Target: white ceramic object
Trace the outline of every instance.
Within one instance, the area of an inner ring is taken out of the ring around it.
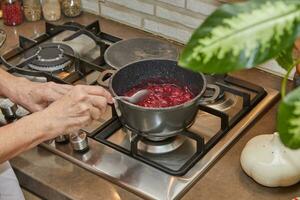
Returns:
[[[243,170],[251,177],[257,182],[265,186],[271,187],[288,186],[292,185],[300,181],[300,150],[293,150],[286,147],[282,144],[278,133],[273,133],[275,134],[261,135],[257,136],[253,138],[247,143],[242,152],[240,160]]]

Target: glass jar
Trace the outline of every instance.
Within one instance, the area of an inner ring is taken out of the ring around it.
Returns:
[[[59,0],[43,0],[42,7],[43,15],[45,19],[45,20],[50,21],[56,21],[60,19],[61,17],[61,8]]]
[[[0,1],[0,20],[2,18],[3,14],[1,6],[1,0]]]
[[[1,2],[3,3],[2,4],[3,20],[4,24],[9,26],[13,26],[21,24],[23,21],[23,13],[21,4],[20,0],[5,0]]]
[[[37,21],[41,19],[42,10],[41,7],[40,0],[23,0],[24,14],[25,18],[29,21]]]
[[[66,15],[68,17],[75,17],[80,15],[82,10],[81,5],[81,0],[62,0],[62,10],[65,16]]]

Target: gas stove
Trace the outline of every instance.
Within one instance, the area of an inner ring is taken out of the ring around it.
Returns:
[[[262,113],[278,99],[278,91],[249,83],[227,75],[223,76],[207,76],[208,83],[216,85],[221,91],[217,99],[213,102],[200,106],[197,116],[193,124],[175,136],[158,140],[153,140],[144,137],[142,133],[137,133],[121,123],[114,108],[110,107],[102,117],[76,134],[64,135],[41,144],[40,146],[84,168],[145,198],[154,199],[177,199],[183,196],[192,186],[242,134],[245,129]],[[5,69],[9,72],[19,76],[24,76],[34,81],[54,81],[59,83],[97,85],[97,80],[101,73],[111,68],[105,61],[105,52],[108,47],[121,39],[108,34],[101,31],[98,21],[86,26],[74,23],[68,23],[61,25],[46,24],[46,32],[38,37],[33,39],[20,36],[19,46],[7,52],[0,57]],[[24,109],[6,100],[0,100],[0,107],[5,117],[0,118],[3,125],[28,114]],[[208,97],[212,95],[212,91],[207,90],[204,95]]]

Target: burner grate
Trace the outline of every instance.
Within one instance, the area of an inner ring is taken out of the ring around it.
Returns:
[[[59,82],[66,82],[71,84],[83,77],[87,75],[92,71],[97,71],[101,72],[109,68],[105,64],[104,57],[104,53],[109,44],[122,40],[121,39],[108,34],[101,31],[99,22],[96,21],[86,26],[84,26],[74,22],[68,22],[62,25],[57,25],[46,22],[46,32],[33,39],[19,35],[19,46],[6,52],[0,56],[0,62],[6,67],[9,72],[14,71],[21,75],[36,77],[45,77],[49,80]],[[92,62],[89,62],[76,56],[73,51],[64,49],[64,45],[59,45],[65,52],[59,51],[58,55],[62,55],[60,59],[56,59],[52,56],[47,58],[48,54],[44,53],[44,48],[41,53],[43,55],[39,58],[34,54],[37,50],[34,51],[33,56],[26,56],[26,59],[16,65],[9,62],[22,54],[32,50],[33,49],[40,49],[38,48],[46,43],[43,43],[66,30],[75,31],[74,34],[67,37],[62,41],[67,41],[75,38],[83,34],[93,39],[100,48],[100,56]],[[65,77],[57,77],[55,72],[66,69],[66,66],[74,64],[75,71]],[[49,63],[45,62],[43,64],[39,61],[45,57],[44,60],[54,62],[58,62],[49,66]],[[31,62],[38,62],[32,65]],[[67,58],[70,61],[66,61]]]
[[[178,134],[185,138],[188,138],[196,142],[196,151],[191,155],[189,157],[183,164],[176,169],[173,169],[153,160],[142,154],[138,147],[140,142],[143,142],[143,138],[141,135],[135,134],[131,141],[131,145],[129,149],[119,146],[108,140],[108,138],[112,135],[117,131],[122,128],[122,124],[116,116],[113,116],[109,125],[103,125],[101,130],[98,129],[99,132],[92,138],[108,146],[128,155],[137,159],[155,168],[172,175],[179,176],[183,175],[198,162],[204,154],[204,139],[195,134],[190,132],[186,130]]]
[[[65,70],[66,68],[72,64],[73,60],[67,55],[74,55],[74,52],[72,48],[67,45],[58,43],[45,43],[30,49],[29,50],[25,52],[24,57],[27,61],[27,59],[31,59],[31,62],[27,65],[31,68],[38,71],[53,72],[61,70]],[[32,58],[34,57],[35,59]]]
[[[90,137],[116,150],[126,154],[153,167],[171,175],[177,176],[181,176],[185,174],[211,149],[226,135],[228,131],[232,128],[259,102],[267,95],[264,89],[248,83],[242,82],[232,77],[226,77],[222,83],[220,82],[216,83],[222,90],[236,95],[241,97],[243,101],[242,106],[243,104],[242,110],[230,119],[228,114],[223,111],[218,110],[208,105],[199,105],[200,110],[220,118],[221,122],[220,130],[208,141],[204,144],[204,138],[197,134],[187,130],[182,131],[179,135],[185,138],[188,138],[196,142],[196,150],[179,168],[175,169],[158,162],[142,153],[139,149],[139,143],[144,141],[142,134],[135,132],[131,138],[129,149],[125,148],[110,141],[108,138],[115,134],[118,130],[122,128],[122,125],[117,116],[113,108],[113,116],[109,123],[103,125],[92,133]],[[231,87],[234,85],[255,92],[256,96],[251,100],[250,96],[247,92]]]

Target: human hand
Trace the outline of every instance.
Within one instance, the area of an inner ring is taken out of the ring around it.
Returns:
[[[63,84],[57,84],[53,82],[39,83],[30,81],[25,78],[16,78],[14,82],[10,85],[9,90],[8,97],[14,102],[22,106],[32,112],[40,111],[45,108],[50,104],[55,101],[59,99],[74,87],[74,86]]]
[[[64,96],[47,107],[47,108],[40,112],[41,123],[45,123],[47,127],[46,129],[48,133],[48,140],[62,134],[67,134],[76,132],[80,129],[90,124],[94,120],[98,120],[105,111],[108,103],[110,104],[114,103],[112,97],[108,91],[103,88],[99,86],[91,86],[77,85],[70,91]]]

